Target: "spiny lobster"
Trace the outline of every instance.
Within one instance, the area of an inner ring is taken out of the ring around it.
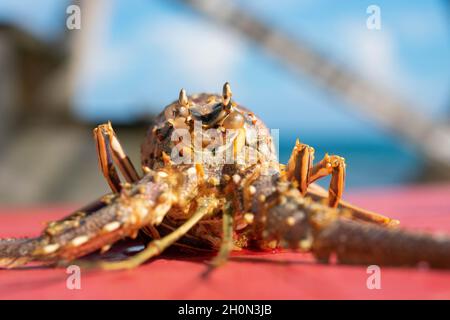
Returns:
[[[113,192],[59,221],[50,222],[41,235],[35,238],[0,240],[0,267],[13,268],[29,263],[54,264],[71,262],[98,250],[105,252],[120,239],[145,235],[147,245],[142,251],[121,261],[102,260],[91,263],[81,260],[82,264],[108,269],[134,268],[173,245],[212,250],[219,252],[210,265],[215,266],[223,264],[233,249],[244,248],[259,250],[279,247],[311,252],[320,262],[326,262],[334,255],[339,263],[356,264],[403,265],[413,266],[425,261],[432,268],[450,268],[450,237],[405,231],[398,228],[398,221],[354,206],[341,200],[345,181],[345,162],[342,157],[326,155],[319,163],[313,164],[314,149],[297,141],[287,165],[279,164],[269,129],[254,113],[233,101],[229,84],[225,82],[222,95],[202,93],[190,96],[182,89],[177,100],[166,107],[149,130],[141,149],[143,175],[139,174],[121,146],[110,123],[99,125],[94,131],[100,168]],[[330,174],[331,179],[328,193],[313,182]],[[121,182],[117,168],[127,182]]]

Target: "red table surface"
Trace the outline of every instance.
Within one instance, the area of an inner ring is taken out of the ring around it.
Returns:
[[[69,290],[66,286],[67,275],[65,269],[46,269],[0,270],[0,299],[450,299],[450,271],[438,271],[422,269],[392,268],[381,267],[381,289],[368,290],[366,282],[369,275],[365,267],[315,264],[309,254],[289,253],[263,253],[249,257],[252,258],[291,261],[287,264],[244,262],[231,261],[211,274],[206,280],[199,275],[206,269],[202,259],[183,260],[166,257],[158,258],[134,270],[118,271],[81,271],[81,290]],[[403,227],[411,229],[421,229],[436,232],[442,231],[450,233],[450,184],[437,186],[415,187],[368,190],[361,192],[350,192],[346,199],[363,207],[378,211],[400,220]],[[74,206],[32,208],[0,208],[0,237],[28,236],[37,234],[46,221],[64,216],[72,210]]]

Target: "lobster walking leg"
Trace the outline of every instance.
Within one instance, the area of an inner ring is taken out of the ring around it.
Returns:
[[[286,176],[288,180],[297,182],[299,191],[304,195],[306,194],[317,200],[328,198],[328,202],[331,207],[339,207],[351,210],[355,219],[382,225],[394,226],[398,225],[398,220],[392,219],[370,211],[355,206],[346,202],[341,199],[344,187],[345,179],[345,164],[343,158],[336,156],[325,156],[323,160],[313,166],[314,149],[306,145],[301,143],[297,140],[286,168]],[[332,175],[329,192],[313,182],[330,174]]]
[[[120,181],[116,170],[112,165],[116,164],[127,182],[134,183],[140,179],[139,175],[133,165],[131,161],[124,151],[120,143],[115,134],[110,122],[100,125],[93,130],[94,138],[96,142],[99,164],[103,174],[105,177],[113,192],[117,192],[121,190]]]
[[[289,180],[297,181],[299,191],[304,195],[306,194],[310,180],[310,176],[312,168],[314,155],[314,150],[313,148],[301,143],[297,140],[291,156],[287,165],[287,176]]]
[[[211,263],[211,267],[218,267],[224,264],[228,259],[230,253],[233,249],[233,221],[234,223],[233,214],[233,208],[231,203],[227,203],[224,209],[222,221],[223,227],[223,232],[222,243],[217,256],[213,259]]]
[[[345,183],[345,160],[341,157],[333,155],[329,156],[327,153],[324,158],[312,168],[309,182],[311,183],[321,178],[331,174],[331,179],[330,183],[329,190],[328,202],[329,206],[334,208],[338,206],[339,202],[342,197],[343,192]]]
[[[299,190],[304,196],[308,190],[308,186],[315,181],[321,178],[331,174],[332,176],[329,188],[328,203],[330,207],[337,207],[342,196],[345,182],[345,162],[343,158],[338,156],[332,155],[333,156],[326,155],[320,162],[313,166],[314,150],[312,147],[301,143],[297,140],[291,156],[287,165],[286,173],[289,180],[297,181]]]
[[[114,166],[111,154],[108,151],[109,147],[106,145],[110,142],[103,137],[103,127],[99,126],[93,130],[93,133],[96,144],[97,155],[98,155],[99,166],[106,180],[112,191],[112,192],[117,193],[121,191],[120,179],[116,170]]]
[[[399,222],[398,220],[390,218],[363,208],[358,207],[343,200],[340,200],[339,203],[338,208],[347,209],[351,212],[354,219],[357,220],[376,224],[385,226],[394,227],[398,226]],[[326,190],[317,184],[311,183],[308,189],[308,195],[312,198],[317,201],[326,198],[328,195]]]
[[[200,220],[207,215],[212,213],[217,207],[219,203],[217,199],[213,197],[206,197],[198,199],[198,207],[192,216],[182,225],[177,229],[163,238],[155,240],[149,243],[145,249],[129,259],[115,262],[101,262],[90,264],[81,263],[81,265],[99,267],[105,270],[117,270],[134,268],[140,265],[146,261],[162,253],[165,249],[173,244],[183,236]]]

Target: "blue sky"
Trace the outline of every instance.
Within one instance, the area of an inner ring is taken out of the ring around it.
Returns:
[[[231,82],[236,100],[257,110],[273,127],[294,129],[302,127],[311,132],[368,130],[363,117],[348,114],[344,103],[317,87],[307,79],[280,67],[277,60],[245,41],[242,37],[199,17],[190,10],[171,1],[123,0],[105,1],[105,16],[96,23],[92,42],[79,78],[76,102],[77,113],[83,117],[94,118],[131,119],[153,107],[159,108],[176,98],[179,87],[185,87],[189,92],[208,91],[219,91],[222,83],[227,80]],[[335,1],[313,0],[293,1],[244,0],[234,2],[260,18],[294,36],[307,40],[331,58],[357,71],[366,77],[400,94],[419,105],[426,107],[423,111],[438,118],[448,106],[450,98],[450,23],[447,18],[443,1],[376,1],[381,10],[382,26],[381,31],[371,31],[364,26],[367,18],[366,8],[374,1]],[[42,0],[37,4],[30,0],[1,0],[0,5],[0,20],[15,21],[42,37],[52,38],[64,31],[65,2],[58,0]]]
[[[184,87],[190,93],[202,91],[219,92],[224,81],[230,81],[235,99],[254,110],[273,128],[279,128],[281,140],[291,143],[298,136],[307,142],[320,140],[331,146],[344,142],[391,143],[392,138],[361,115],[353,113],[347,104],[318,87],[307,78],[282,67],[278,61],[238,35],[201,17],[175,1],[123,0],[103,0],[103,16],[93,23],[84,62],[79,71],[75,101],[75,111],[78,116],[96,121],[129,121],[150,111],[157,111],[176,98],[180,88]],[[329,57],[379,84],[399,94],[420,107],[422,111],[437,119],[450,112],[450,28],[449,9],[442,0],[417,1],[311,0],[235,0],[231,1],[272,25],[300,39],[305,39]],[[1,0],[0,5],[0,21],[14,21],[42,38],[53,39],[65,31],[66,1],[56,0],[19,0]],[[368,30],[366,26],[366,8],[373,3],[381,8],[382,29],[378,31]]]

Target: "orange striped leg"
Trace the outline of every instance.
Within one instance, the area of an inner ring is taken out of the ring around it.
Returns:
[[[100,125],[93,130],[94,139],[96,143],[98,159],[100,168],[112,191],[115,192],[119,192],[121,188],[120,180],[116,168],[115,170],[114,163],[118,168],[127,182],[132,183],[138,181],[140,178],[131,161],[122,148],[119,141],[116,136],[110,122]]]
[[[345,179],[345,162],[344,158],[334,155],[330,156],[327,154],[320,162],[313,166],[314,153],[314,149],[307,145],[300,143],[297,139],[297,141],[287,165],[286,170],[286,174],[289,180],[293,181],[297,181],[299,190],[304,195],[305,195],[310,184],[317,180],[326,176],[331,175],[331,179],[329,187],[328,203],[330,207],[337,207],[344,191]]]

